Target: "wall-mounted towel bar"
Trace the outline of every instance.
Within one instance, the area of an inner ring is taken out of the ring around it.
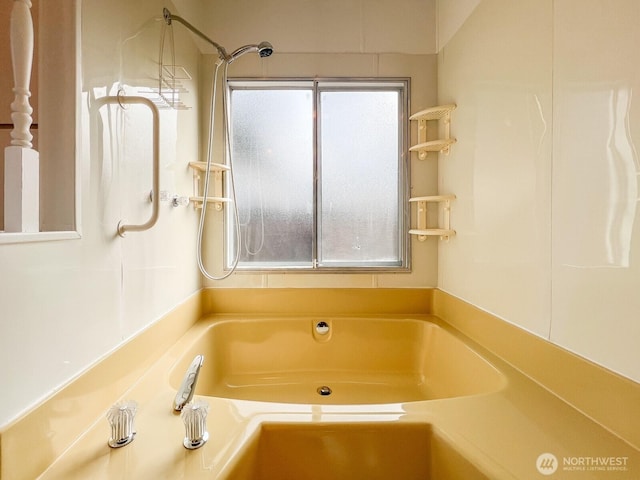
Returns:
[[[96,99],[96,105],[98,109],[107,104],[117,104],[122,107],[129,104],[138,104],[147,106],[152,111],[153,121],[153,162],[152,185],[152,192],[159,192],[159,111],[156,105],[148,98],[139,96],[128,96],[119,95],[115,96],[107,96]],[[117,234],[123,238],[127,231],[144,231],[149,229],[154,226],[157,221],[159,214],[159,194],[155,194],[151,196],[152,206],[152,213],[148,221],[142,224],[125,224],[122,219],[117,226]]]

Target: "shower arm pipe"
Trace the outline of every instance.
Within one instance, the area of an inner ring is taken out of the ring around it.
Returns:
[[[159,111],[157,107],[150,99],[140,96],[126,96],[118,94],[117,96],[107,96],[96,99],[95,104],[98,109],[107,104],[117,104],[124,109],[124,105],[134,104],[145,105],[150,109],[153,119],[153,164],[151,201],[152,203],[152,213],[148,221],[142,224],[125,224],[122,219],[117,226],[117,234],[123,238],[128,231],[137,232],[144,231],[153,227],[157,221],[159,216],[159,192],[160,188],[159,175],[160,166],[159,157]]]
[[[167,25],[171,25],[172,21],[174,20],[180,23],[202,39],[217,49],[220,59],[226,61],[230,59],[230,57],[227,53],[224,47],[223,47],[211,39],[202,32],[195,27],[185,19],[177,15],[172,14],[167,8],[163,8],[163,16],[165,21]]]

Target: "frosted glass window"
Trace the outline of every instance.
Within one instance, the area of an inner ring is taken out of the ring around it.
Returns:
[[[399,126],[399,93],[394,91],[327,91],[320,94],[321,113],[320,118],[320,226],[319,265],[344,264],[361,264],[400,265],[401,261],[399,226],[399,156],[401,145]]]
[[[308,266],[312,264],[313,256],[313,90],[238,89],[232,91],[232,155],[241,235],[239,265],[251,265],[255,267]]]
[[[407,264],[406,201],[405,197],[406,103],[406,82],[314,81],[242,81],[229,82],[231,94],[230,113],[231,142],[230,149],[234,169],[241,237],[238,268],[247,270],[292,269],[312,270],[354,268],[405,268]],[[228,208],[227,219],[227,265],[231,265],[237,244],[233,219]]]

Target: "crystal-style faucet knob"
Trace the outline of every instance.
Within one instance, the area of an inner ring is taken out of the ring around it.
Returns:
[[[117,448],[122,447],[130,443],[134,438],[135,434],[134,423],[134,419],[137,409],[137,404],[133,401],[126,401],[128,402],[118,403],[112,406],[107,413],[107,418],[111,427],[111,437],[108,442],[108,445],[113,448]]]
[[[206,419],[209,407],[207,403],[202,401],[196,401],[196,402],[185,405],[182,410],[181,416],[185,426],[185,437],[183,443],[184,447],[188,449],[196,449],[205,444],[209,437],[207,430]]]

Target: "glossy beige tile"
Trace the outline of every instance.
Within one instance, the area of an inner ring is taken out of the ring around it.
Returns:
[[[2,309],[0,330],[0,382],[5,393],[0,399],[0,426],[4,426],[57,390],[135,334],[147,327],[198,289],[199,279],[195,267],[195,214],[183,207],[181,211],[163,204],[157,228],[144,233],[133,233],[126,238],[115,237],[118,220],[143,221],[148,216],[149,173],[149,119],[130,110],[126,112],[104,109],[98,113],[92,105],[93,97],[116,91],[118,82],[127,83],[127,94],[135,87],[156,85],[160,23],[153,19],[161,12],[163,3],[153,0],[138,2],[90,0],[82,3],[82,60],[78,110],[82,120],[76,133],[78,140],[78,175],[81,186],[81,239],[2,246],[0,250],[0,302]],[[198,104],[191,103],[192,109],[173,116],[167,111],[161,112],[162,136],[161,185],[172,192],[189,195],[192,187],[192,177],[186,166],[198,150],[197,136]],[[175,31],[176,52],[187,67],[197,74],[198,53],[186,32]],[[48,129],[54,142],[73,119],[59,112]],[[197,82],[189,87],[193,95],[197,95]],[[70,191],[67,184],[56,183],[58,188]]]
[[[377,76],[378,60],[376,54],[344,53],[332,54],[324,53],[285,53],[273,55],[273,61],[267,61],[265,67],[270,76],[288,76],[296,78],[318,77],[338,77],[343,76],[366,77]]]
[[[470,304],[439,290],[434,290],[432,312],[466,335],[507,361],[520,371],[546,387],[572,406],[630,443],[636,447],[640,446],[640,421],[636,406],[640,398],[640,384],[604,368],[546,340],[530,334]]]
[[[638,85],[634,46],[640,39],[634,26],[640,18],[640,6],[634,1],[615,2],[558,0],[554,2],[506,2],[497,0],[481,2],[439,54],[439,101],[459,103],[451,127],[458,140],[449,157],[442,157],[439,163],[440,191],[457,193],[451,219],[459,235],[439,250],[439,286],[522,328],[551,339],[554,343],[638,382],[640,359],[634,340],[640,333],[635,317],[640,306],[637,300],[638,272],[633,259],[637,251],[638,179],[640,168],[636,147],[640,139],[639,116],[632,97]],[[526,17],[527,25],[517,23]]]
[[[209,3],[204,10],[202,22],[203,31],[207,32],[230,51],[242,45],[260,40],[255,39],[268,39],[280,52],[360,52],[361,36],[361,5],[359,1],[348,1],[330,0],[321,3],[299,2],[288,0],[270,0],[245,4],[245,8],[238,8],[238,4],[232,0],[226,0],[213,4]],[[332,35],[326,35],[329,30]]]
[[[277,77],[390,77],[411,78],[411,103],[413,111],[436,104],[436,56],[400,54],[311,53],[307,54],[289,53],[277,53],[265,60],[247,56],[232,64],[233,76],[258,77],[262,75]],[[437,282],[437,241],[433,239],[423,243],[412,238],[413,255],[412,272],[390,274],[368,274],[311,275],[298,273],[276,274],[235,273],[223,281],[204,280],[207,287],[237,288],[258,287],[308,287],[321,288],[325,287],[362,288],[382,287],[389,288],[415,288],[434,287]],[[206,237],[216,239],[205,243],[205,263],[211,274],[220,275],[222,271],[223,250],[218,247],[222,241],[223,215],[208,210]],[[411,188],[412,194],[428,195],[437,193],[437,161],[434,157],[424,162],[412,162]],[[212,59],[208,56],[205,60],[207,72],[211,71]],[[224,133],[218,129],[218,139]],[[203,83],[202,90],[210,89]],[[416,137],[415,127],[411,134]],[[221,154],[221,150],[216,150],[216,154]]]
[[[417,54],[432,54],[436,52],[436,29],[435,0],[384,0],[375,3],[375,9],[365,1],[361,3],[362,13],[362,48],[364,52],[381,52]]]
[[[201,294],[197,292],[139,335],[105,357],[51,395],[26,414],[0,429],[0,453],[2,460],[0,467],[0,478],[28,479],[35,478],[85,432],[88,426],[94,423],[98,417],[102,417],[111,405],[132,386],[153,363],[186,331],[201,317]],[[32,376],[36,371],[34,366],[30,371]],[[31,449],[35,444],[39,448]],[[30,458],[25,460],[26,453]]]
[[[439,104],[454,103],[459,105],[452,115],[451,132],[457,140],[449,155],[441,155],[438,163],[439,193],[453,193],[457,197],[451,208],[451,224],[458,234],[449,241],[439,244],[439,287],[541,336],[548,335],[550,316],[550,218],[552,33],[552,2],[488,0],[480,4],[439,54],[438,72]]]
[[[437,47],[438,51],[442,49],[455,34],[478,5],[481,0],[436,0],[437,22]]]
[[[435,0],[381,0],[373,5],[364,0],[330,0],[316,3],[291,0],[274,0],[246,3],[241,6],[232,0],[203,4],[202,17],[193,19],[193,23],[230,50],[247,43],[267,39],[275,46],[276,52],[291,53],[374,53],[385,52],[419,54],[435,54]]]
[[[640,141],[640,115],[635,104],[634,93],[640,87],[639,68],[633,60],[640,37],[636,27],[640,17],[640,5],[633,1],[604,2],[560,0],[554,3],[554,155],[553,186],[553,316],[551,335],[552,341],[635,380],[640,381],[640,354],[635,341],[640,334],[640,327],[636,320],[640,302],[636,293],[640,285],[640,270],[635,259],[640,251],[638,213],[640,162],[636,149]]]

